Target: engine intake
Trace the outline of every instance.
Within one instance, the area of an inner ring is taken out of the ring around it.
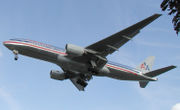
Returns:
[[[81,56],[85,53],[85,49],[82,47],[71,44],[66,44],[66,53],[73,56]]]
[[[50,76],[52,79],[61,80],[67,79],[67,75],[63,72],[60,72],[56,70],[52,70],[51,69]]]

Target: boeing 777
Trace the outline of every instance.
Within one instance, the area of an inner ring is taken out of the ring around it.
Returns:
[[[2,43],[15,54],[15,60],[19,59],[18,58],[18,54],[20,54],[31,57],[47,61],[56,64],[61,67],[63,71],[51,70],[50,75],[52,79],[61,80],[70,79],[75,86],[81,91],[84,91],[84,88],[88,85],[88,81],[94,76],[104,76],[120,80],[124,80],[139,81],[140,87],[145,88],[149,81],[155,81],[158,79],[154,77],[175,68],[175,66],[170,66],[152,71],[151,70],[154,59],[153,55],[149,57],[136,68],[129,67],[124,65],[111,62],[108,61],[106,57],[116,51],[127,42],[140,32],[141,28],[142,29],[160,16],[160,14],[155,14],[125,29],[97,42],[86,47],[81,47],[76,45],[70,44],[66,45],[65,49],[63,49],[50,45],[31,40],[25,39],[11,39]]]

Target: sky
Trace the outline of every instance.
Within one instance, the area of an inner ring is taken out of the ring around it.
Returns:
[[[162,12],[160,8],[160,4],[163,0],[79,0],[0,0],[0,75],[0,109],[3,110],[72,110],[153,110],[180,110],[180,77],[179,73],[180,61],[180,35],[179,37],[175,34],[171,20],[173,16],[168,16],[166,12]],[[113,34],[155,13],[159,13],[163,14],[162,16],[142,30],[137,36],[127,43],[116,52],[108,56],[108,60],[128,65],[129,66],[135,67],[141,63],[147,56],[155,56],[156,58],[153,69],[156,69],[171,65],[176,65],[177,68],[159,76],[157,82],[150,82],[148,86],[144,89],[139,87],[138,82],[124,81],[117,80],[104,77],[93,77],[89,84],[84,92],[79,92],[69,80],[61,81],[50,79],[50,70],[58,70],[62,71],[61,68],[54,64],[20,55],[18,61],[14,61],[14,56],[11,51],[6,48],[1,43],[11,38],[25,38],[61,47],[65,47],[66,44],[69,43],[84,47]]]

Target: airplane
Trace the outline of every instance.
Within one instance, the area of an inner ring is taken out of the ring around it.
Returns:
[[[108,61],[106,57],[116,51],[127,42],[131,40],[135,36],[139,33],[141,29],[142,29],[156,19],[162,15],[158,14],[155,14],[127,28],[108,37],[86,47],[81,47],[76,45],[70,44],[66,44],[65,49],[64,49],[43,43],[32,40],[25,39],[19,38],[12,39],[3,42],[4,46],[11,50],[15,56],[14,60],[18,60],[18,55],[20,54],[38,59],[50,62],[56,64],[61,67],[63,71],[53,70],[50,71],[50,76],[52,79],[61,80],[70,79],[71,81],[79,91],[84,91],[86,86],[88,85],[88,81],[90,81],[93,76],[103,76],[120,80],[138,81],[141,88],[145,88],[149,81],[157,81],[158,79],[154,77],[177,67],[173,65],[151,71],[154,60],[154,55],[149,57],[136,68],[134,68],[120,64]]]

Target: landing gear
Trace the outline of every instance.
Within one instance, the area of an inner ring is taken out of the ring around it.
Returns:
[[[14,60],[18,60],[18,56],[15,56]]]
[[[80,74],[80,76],[84,81],[88,81],[92,79],[92,77],[93,79],[92,74]]]
[[[97,67],[96,63],[92,60],[88,63],[90,63],[90,68],[89,66],[88,71],[92,72],[94,75],[96,72],[96,67]]]
[[[84,87],[86,87],[88,85],[87,82],[84,81],[80,79],[76,81],[78,82],[77,83]]]
[[[18,51],[17,50],[13,50],[13,54],[15,55],[14,60],[18,60]]]
[[[91,60],[90,63],[93,69],[94,68],[98,66],[96,64],[95,61]]]

